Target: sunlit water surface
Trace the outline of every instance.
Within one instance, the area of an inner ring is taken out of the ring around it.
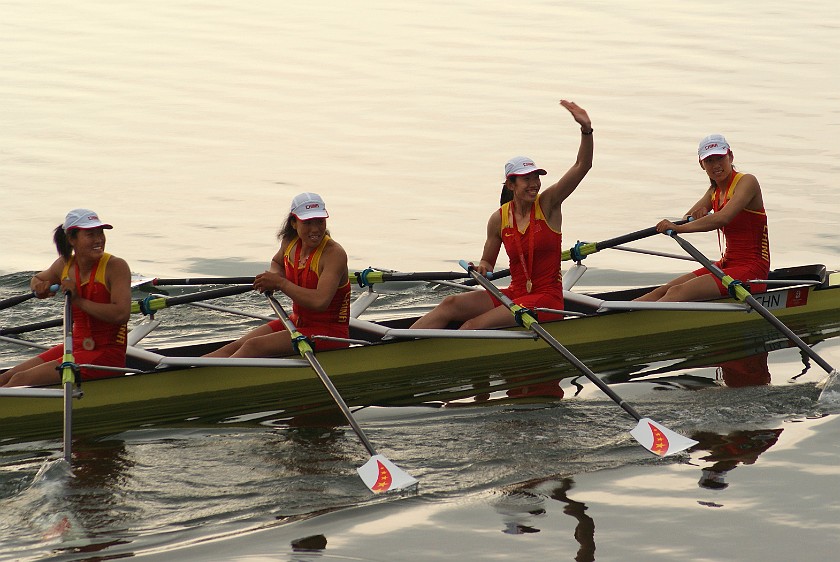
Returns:
[[[572,163],[580,134],[558,100],[571,98],[589,111],[595,130],[596,166],[564,207],[564,244],[610,238],[681,214],[700,196],[706,181],[696,161],[696,141],[710,132],[723,132],[732,143],[738,167],[759,177],[768,211],[774,266],[819,263],[838,267],[835,186],[840,159],[840,13],[834,3],[741,2],[736,4],[489,2],[312,2],[296,5],[267,2],[148,2],[0,2],[0,161],[2,298],[26,290],[26,273],[44,268],[54,257],[50,231],[72,207],[92,207],[113,226],[107,248],[145,276],[251,275],[265,269],[291,198],[300,191],[318,191],[328,203],[330,232],[347,250],[354,270],[371,265],[408,271],[457,269],[457,260],[478,257],[508,157],[526,153],[548,170],[552,182]],[[394,411],[362,410],[358,414],[370,438],[393,460],[422,481],[419,495],[393,501],[372,497],[354,473],[365,452],[350,428],[334,425],[294,427],[259,424],[152,427],[79,440],[71,475],[60,462],[57,440],[0,446],[0,559],[89,558],[158,553],[165,558],[175,546],[219,536],[218,558],[248,557],[296,560],[343,555],[372,560],[523,559],[592,559],[589,524],[601,559],[621,559],[615,541],[648,560],[723,559],[727,525],[745,513],[786,525],[744,532],[764,560],[791,560],[782,528],[798,529],[814,548],[796,558],[822,560],[837,542],[833,519],[813,489],[832,489],[838,475],[822,459],[836,455],[836,427],[816,403],[818,372],[789,347],[768,354],[771,385],[727,389],[713,366],[685,369],[680,384],[616,384],[617,391],[670,427],[697,437],[702,447],[680,458],[660,462],[630,440],[631,417],[587,386],[577,399]],[[584,284],[610,286],[658,282],[692,266],[686,262],[619,252],[589,258]],[[177,309],[152,342],[185,342],[242,331],[254,322]],[[0,312],[3,327],[56,316],[54,301],[29,303]],[[386,305],[421,310],[439,295],[419,287],[383,301]],[[276,525],[289,530],[266,555],[266,539],[241,540],[241,531]],[[12,364],[31,352],[0,342],[2,365]],[[719,252],[715,234],[691,236],[708,256]],[[840,364],[838,345],[830,338],[816,347],[831,363]],[[668,239],[650,239],[643,247],[670,252],[679,249]],[[446,517],[446,507],[476,503],[491,510],[467,509]],[[803,447],[797,469],[779,451]],[[772,493],[756,484],[769,474],[778,486]],[[705,380],[700,393],[685,390],[689,380]],[[315,513],[346,507],[358,508],[310,519]],[[623,514],[639,526],[613,526]],[[587,474],[616,467],[599,481]],[[31,337],[55,342],[55,331]]]

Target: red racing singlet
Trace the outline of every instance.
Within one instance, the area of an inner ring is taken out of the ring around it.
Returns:
[[[303,307],[293,302],[293,310],[292,319],[298,329],[318,327],[317,332],[323,335],[348,338],[349,334],[350,303],[351,287],[348,277],[347,283],[339,287],[326,310],[318,311]],[[327,234],[315,251],[310,255],[305,264],[297,264],[300,253],[299,237],[295,237],[284,251],[284,267],[286,277],[299,286],[310,289],[317,288],[319,278],[318,271],[319,260],[330,238]]]
[[[562,235],[549,226],[540,205],[539,194],[531,210],[530,220],[524,232],[519,229],[514,217],[514,206],[513,201],[506,203],[500,208],[501,224],[500,234],[508,257],[511,273],[511,285],[502,291],[520,306],[563,309],[563,292],[561,271],[562,243]],[[552,319],[561,318],[551,314]],[[539,317],[548,320],[549,316]]]
[[[114,324],[103,321],[89,315],[74,305],[73,310],[73,342],[74,352],[78,349],[83,349],[83,343],[86,338],[93,338],[94,344],[94,349],[101,350],[108,348],[121,349],[124,355],[127,343],[127,324]],[[111,303],[111,296],[105,282],[107,264],[111,256],[106,252],[95,266],[89,280],[79,279],[79,272],[73,256],[64,266],[61,278],[75,275],[81,296],[86,299],[99,303]]]
[[[766,215],[764,207],[760,211],[745,209],[736,215],[726,226],[721,229],[725,240],[725,249],[722,260],[722,266],[727,267],[742,264],[749,264],[766,269],[765,276],[769,273],[770,261],[769,241]],[[737,184],[744,174],[736,173],[733,178],[725,194],[720,190],[715,190],[712,195],[712,208],[716,212],[722,209],[731,198]]]

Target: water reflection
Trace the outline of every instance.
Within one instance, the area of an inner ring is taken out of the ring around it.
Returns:
[[[575,557],[576,562],[590,562],[595,560],[595,522],[586,512],[588,508],[585,503],[571,499],[567,494],[574,487],[574,479],[566,477],[561,479],[546,495],[542,490],[538,493],[523,489],[507,492],[492,506],[501,515],[504,526],[502,532],[509,534],[523,534],[538,533],[542,530],[537,525],[537,520],[546,515],[545,501],[547,497],[563,503],[563,512],[576,520],[573,536],[579,547]]]
[[[123,505],[124,483],[134,466],[122,441],[110,441],[94,442],[80,441],[75,443],[72,468],[64,459],[44,461],[31,477],[29,484],[13,497],[4,500],[4,516],[16,518],[18,524],[8,528],[2,526],[4,539],[58,551],[96,552],[126,541],[111,535],[108,539],[96,540],[97,536],[104,537],[103,532],[127,528],[129,516]]]
[[[445,407],[455,407],[476,404],[485,404],[493,402],[502,402],[514,400],[531,401],[539,401],[539,402],[560,400],[565,397],[565,392],[561,385],[563,379],[549,380],[544,380],[538,377],[517,377],[498,381],[472,385],[474,393],[463,398],[442,401]],[[509,387],[504,390],[488,390],[492,387],[501,387]]]
[[[578,520],[574,532],[574,537],[580,546],[575,557],[576,562],[587,562],[595,560],[595,537],[594,539],[595,527],[594,520],[585,513],[588,508],[584,503],[573,500],[567,496],[567,492],[573,487],[574,481],[570,478],[565,478],[561,480],[560,486],[551,493],[550,497],[566,504],[562,511],[566,514]]]
[[[722,362],[717,365],[716,380],[723,382],[724,385],[734,388],[753,386],[769,385],[771,381],[771,375],[768,364],[768,353],[765,352],[747,357]]]
[[[754,464],[760,455],[775,444],[783,430],[779,429],[762,429],[760,430],[739,430],[723,435],[711,432],[700,432],[690,436],[699,442],[691,451],[706,450],[710,453],[699,459],[711,464],[702,469],[699,483],[699,487],[715,490],[723,490],[729,486],[726,477],[729,472],[741,464],[748,465]]]

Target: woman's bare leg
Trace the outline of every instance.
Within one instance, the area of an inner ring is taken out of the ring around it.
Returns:
[[[431,311],[416,321],[410,328],[417,329],[439,329],[446,328],[450,322],[463,322],[481,315],[493,309],[493,303],[486,291],[470,291],[472,292],[448,296]]]
[[[274,332],[268,324],[265,324],[254,329],[238,339],[238,340],[229,343],[214,351],[204,355],[204,357],[231,357],[242,347],[244,343],[253,338],[259,337],[271,334]]]

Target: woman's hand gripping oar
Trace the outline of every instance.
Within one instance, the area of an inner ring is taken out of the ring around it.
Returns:
[[[636,410],[622,399],[574,355],[541,326],[529,310],[514,303],[492,283],[477,272],[471,264],[461,260],[460,263],[476,282],[504,304],[512,313],[520,325],[534,332],[551,347],[560,353],[574,366],[608,396],[639,422],[630,433],[641,445],[656,455],[663,456],[676,453],[697,444],[697,442],[671,430],[648,418],[642,418]]]
[[[639,240],[659,234],[655,226],[640,230],[602,241],[593,243],[587,243],[579,242],[574,246],[568,250],[563,251],[561,257],[562,261],[572,260],[579,262],[587,256],[605,249],[614,248],[626,243]],[[687,219],[682,219],[674,222],[674,224],[683,224],[690,221]]]
[[[380,493],[418,486],[418,481],[395,465],[383,455],[378,454],[354,418],[349,408],[316,358],[311,346],[307,340],[297,329],[279,302],[269,291],[266,295],[272,307],[290,334],[295,348],[308,362],[341,410],[347,420],[371,456],[367,463],[357,469],[362,480],[373,492]]]
[[[738,300],[745,302],[819,365],[829,375],[827,379],[821,383],[823,387],[819,400],[824,401],[830,395],[838,392],[837,387],[840,383],[840,373],[821,357],[796,334],[770,312],[767,308],[760,304],[740,282],[727,275],[695,247],[670,229],[664,233],[670,236],[690,255],[714,275],[718,278],[731,295]]]
[[[30,291],[30,292],[0,300],[0,310],[8,308],[24,302],[36,296],[35,291]],[[49,287],[49,291],[52,295],[57,292],[60,287],[56,284]]]

